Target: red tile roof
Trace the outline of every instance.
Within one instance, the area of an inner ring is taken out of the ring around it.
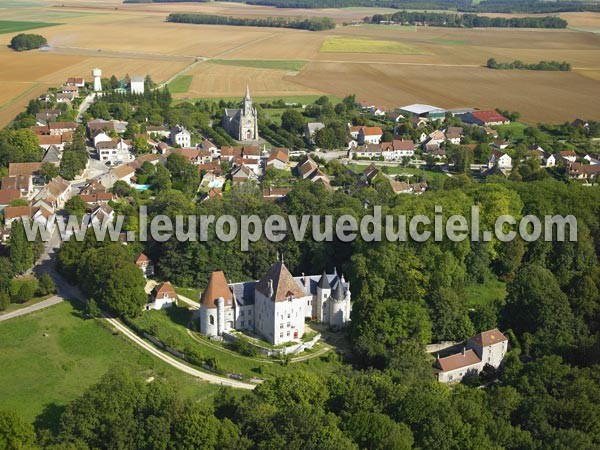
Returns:
[[[454,370],[465,367],[467,367],[481,363],[481,360],[477,354],[473,350],[469,349],[469,350],[442,358],[436,359],[436,365],[441,371],[446,372]]]
[[[484,347],[499,343],[500,342],[508,341],[508,338],[501,332],[496,328],[491,330],[480,333],[469,340],[471,342],[479,346]]]
[[[510,120],[501,114],[494,110],[482,110],[478,111],[474,111],[470,114],[484,123],[503,122],[507,122]]]
[[[5,190],[0,190],[0,205],[8,205],[11,201],[15,199],[19,199],[21,197],[21,193],[20,190],[16,189],[7,189]]]
[[[233,295],[228,285],[223,271],[216,271],[211,273],[208,284],[201,298],[201,305],[207,308],[216,308],[216,300],[222,297],[225,301],[233,299]]]

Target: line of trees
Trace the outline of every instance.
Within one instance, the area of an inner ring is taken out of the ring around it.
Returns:
[[[489,58],[485,66],[491,69],[506,70],[527,70],[550,71],[571,71],[571,64],[566,62],[552,61],[541,61],[538,63],[532,63],[528,64],[518,60],[511,62],[498,62],[493,58]]]
[[[36,34],[26,34],[22,33],[15,36],[11,39],[10,47],[14,50],[19,51],[23,51],[36,49],[48,44],[46,38],[40,35]]]
[[[365,21],[377,24],[391,21],[403,24],[419,25],[421,24],[439,27],[448,27],[453,28],[458,27],[471,28],[478,27],[485,28],[489,27],[500,28],[566,28],[567,21],[558,17],[551,16],[539,17],[526,17],[512,18],[482,16],[475,14],[464,14],[432,12],[401,11],[393,14],[377,14],[369,18],[366,18]]]
[[[325,17],[320,17],[301,19],[282,17],[254,18],[240,18],[228,16],[224,16],[200,14],[176,13],[172,13],[167,18],[167,22],[202,24],[263,27],[288,28],[309,30],[312,31],[320,31],[335,28],[335,23],[333,19]]]

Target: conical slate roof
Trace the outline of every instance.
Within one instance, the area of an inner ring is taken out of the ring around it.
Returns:
[[[270,297],[274,302],[285,301],[290,296],[295,298],[302,297],[306,295],[292,276],[288,269],[281,261],[277,261],[257,283],[256,286],[256,290],[269,297],[270,292],[269,285],[270,280],[272,284],[273,295]]]
[[[233,295],[228,285],[223,271],[216,271],[211,273],[208,284],[202,295],[201,302],[202,306],[209,308],[216,308],[216,301],[222,296],[224,300],[232,300]]]
[[[330,282],[329,284],[328,277],[325,270],[324,270],[322,275],[318,283],[318,287],[324,289],[331,289]]]
[[[334,293],[333,296],[335,300],[343,300],[345,296],[344,290],[341,282],[338,282]]]

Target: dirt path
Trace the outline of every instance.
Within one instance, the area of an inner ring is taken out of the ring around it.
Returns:
[[[104,319],[131,341],[148,352],[175,368],[194,377],[204,380],[210,383],[225,386],[229,386],[234,388],[252,390],[256,385],[234,380],[205,372],[195,369],[160,351],[151,344],[145,341],[116,319],[112,318],[106,318]]]

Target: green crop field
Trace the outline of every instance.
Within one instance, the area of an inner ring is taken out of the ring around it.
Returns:
[[[186,93],[189,89],[193,80],[193,75],[178,75],[173,81],[168,84],[169,91],[172,93]]]
[[[304,66],[306,62],[301,60],[235,60],[213,59],[208,62],[216,64],[237,66],[257,68],[276,69],[290,71],[300,71]]]
[[[23,31],[41,28],[54,26],[61,25],[58,23],[38,22],[16,21],[4,20],[0,20],[0,34],[15,33]]]
[[[126,368],[144,379],[151,377],[168,377],[178,388],[183,397],[198,400],[210,398],[217,392],[217,387],[183,374],[143,351],[112,330],[107,322],[91,319],[85,320],[80,317],[80,312],[67,301],[35,313],[0,323],[0,368],[0,409],[14,410],[28,420],[34,420],[44,409],[51,416],[64,405],[78,396],[112,367]]]
[[[428,54],[426,52],[414,47],[393,41],[352,38],[333,37],[325,40],[320,48],[320,52],[348,53],[368,53],[391,54],[400,54],[407,55]]]
[[[466,45],[468,41],[464,40],[460,40],[440,39],[432,39],[430,42],[441,44],[445,45],[460,46]]]

